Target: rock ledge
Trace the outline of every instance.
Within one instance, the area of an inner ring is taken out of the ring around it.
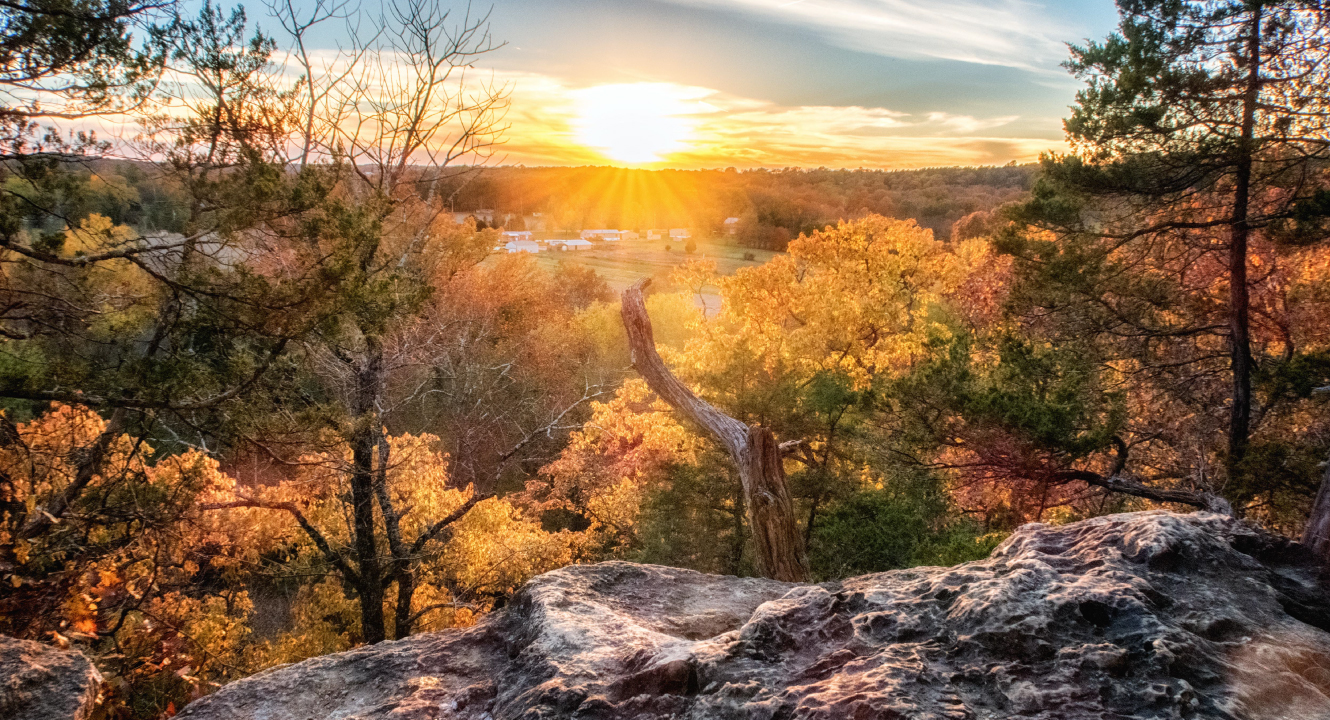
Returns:
[[[986,560],[948,568],[914,568],[819,585],[796,585],[617,562],[565,568],[533,579],[506,609],[468,630],[424,635],[281,667],[237,682],[187,707],[179,717],[200,720],[655,718],[703,719],[936,720],[1182,718],[1305,720],[1330,717],[1330,602],[1300,547],[1216,514],[1147,512],[1097,518],[1060,527],[1023,526]]]

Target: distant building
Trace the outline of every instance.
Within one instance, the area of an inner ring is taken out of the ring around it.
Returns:
[[[621,236],[622,241],[635,241],[640,239],[640,234],[634,231],[622,231]]]
[[[673,241],[684,241],[691,238],[691,233],[688,229],[680,228],[669,229],[669,238]]]
[[[529,231],[505,231],[501,233],[501,237],[505,242],[512,241],[533,241],[533,233]]]
[[[495,211],[491,209],[479,209],[479,210],[452,212],[453,216],[454,224],[465,224],[468,218],[474,217],[478,221],[482,221],[488,225],[493,226],[495,215]]]
[[[560,241],[560,250],[584,250],[592,247],[593,243],[585,239],[577,238],[579,239],[571,239]]]
[[[532,240],[514,240],[506,243],[503,247],[510,254],[520,253],[524,252],[531,253],[539,253],[542,249],[538,243]]]
[[[581,239],[586,240],[593,240],[597,239],[610,242],[615,242],[621,240],[622,231],[611,229],[599,229],[595,230],[583,230],[581,233]]]
[[[723,223],[726,234],[731,235],[736,235],[740,221],[740,219],[736,217],[729,217]]]
[[[667,238],[669,234],[669,231],[662,229],[649,229],[647,232],[647,240],[659,240]]]

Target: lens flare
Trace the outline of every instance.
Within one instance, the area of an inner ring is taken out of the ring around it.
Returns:
[[[699,109],[697,101],[706,91],[665,83],[634,83],[601,85],[573,92],[576,110],[574,121],[577,142],[595,150],[614,161],[633,164],[646,164],[664,161],[669,154],[686,150],[698,122],[695,116]]]

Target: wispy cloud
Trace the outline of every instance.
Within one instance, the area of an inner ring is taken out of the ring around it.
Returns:
[[[751,12],[769,20],[810,28],[839,44],[857,50],[893,57],[942,59],[1054,72],[1067,53],[1061,39],[1075,34],[1051,21],[1038,5],[1020,0],[928,0],[742,0],[670,0],[677,3]]]
[[[930,112],[926,116],[928,122],[949,132],[961,134],[971,134],[1008,125],[1020,118],[1014,115],[989,118],[978,118],[968,115],[956,115],[945,112]]]

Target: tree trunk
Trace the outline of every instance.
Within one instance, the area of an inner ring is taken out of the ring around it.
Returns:
[[[1253,164],[1255,115],[1259,99],[1261,63],[1261,10],[1259,4],[1252,12],[1246,47],[1248,74],[1247,88],[1244,97],[1239,156],[1236,168],[1229,257],[1229,277],[1230,291],[1229,314],[1232,391],[1226,471],[1231,481],[1242,474],[1251,430],[1253,361],[1250,346],[1249,313],[1250,305],[1247,268],[1248,259],[1250,186]]]
[[[771,430],[760,426],[751,427],[721,412],[695,395],[670,372],[656,350],[652,329],[643,298],[643,289],[650,283],[648,278],[626,290],[622,299],[622,313],[634,365],[652,390],[683,415],[712,434],[725,447],[739,471],[749,523],[755,542],[760,570],[765,577],[792,582],[806,582],[810,576],[802,538],[799,533],[784,473],[782,453]]]
[[[377,402],[382,382],[382,349],[376,339],[368,338],[364,363],[357,373],[354,403],[352,450],[352,466],[350,476],[353,510],[354,547],[359,571],[359,593],[363,637],[366,644],[378,643],[385,639],[383,575],[378,554],[374,517],[375,488],[374,455],[376,447]]]
[[[393,639],[403,639],[411,633],[411,608],[416,587],[411,555],[402,538],[400,528],[400,518],[392,501],[387,475],[391,458],[389,442],[384,432],[381,419],[377,417],[374,429],[378,449],[377,466],[375,473],[375,491],[378,501],[392,558],[391,571],[385,574],[384,583],[391,577],[397,580],[397,595]]]
[[[394,619],[394,639],[403,639],[411,635],[412,625],[412,616],[411,609],[414,595],[415,585],[414,573],[408,570],[397,572],[397,598]]]

